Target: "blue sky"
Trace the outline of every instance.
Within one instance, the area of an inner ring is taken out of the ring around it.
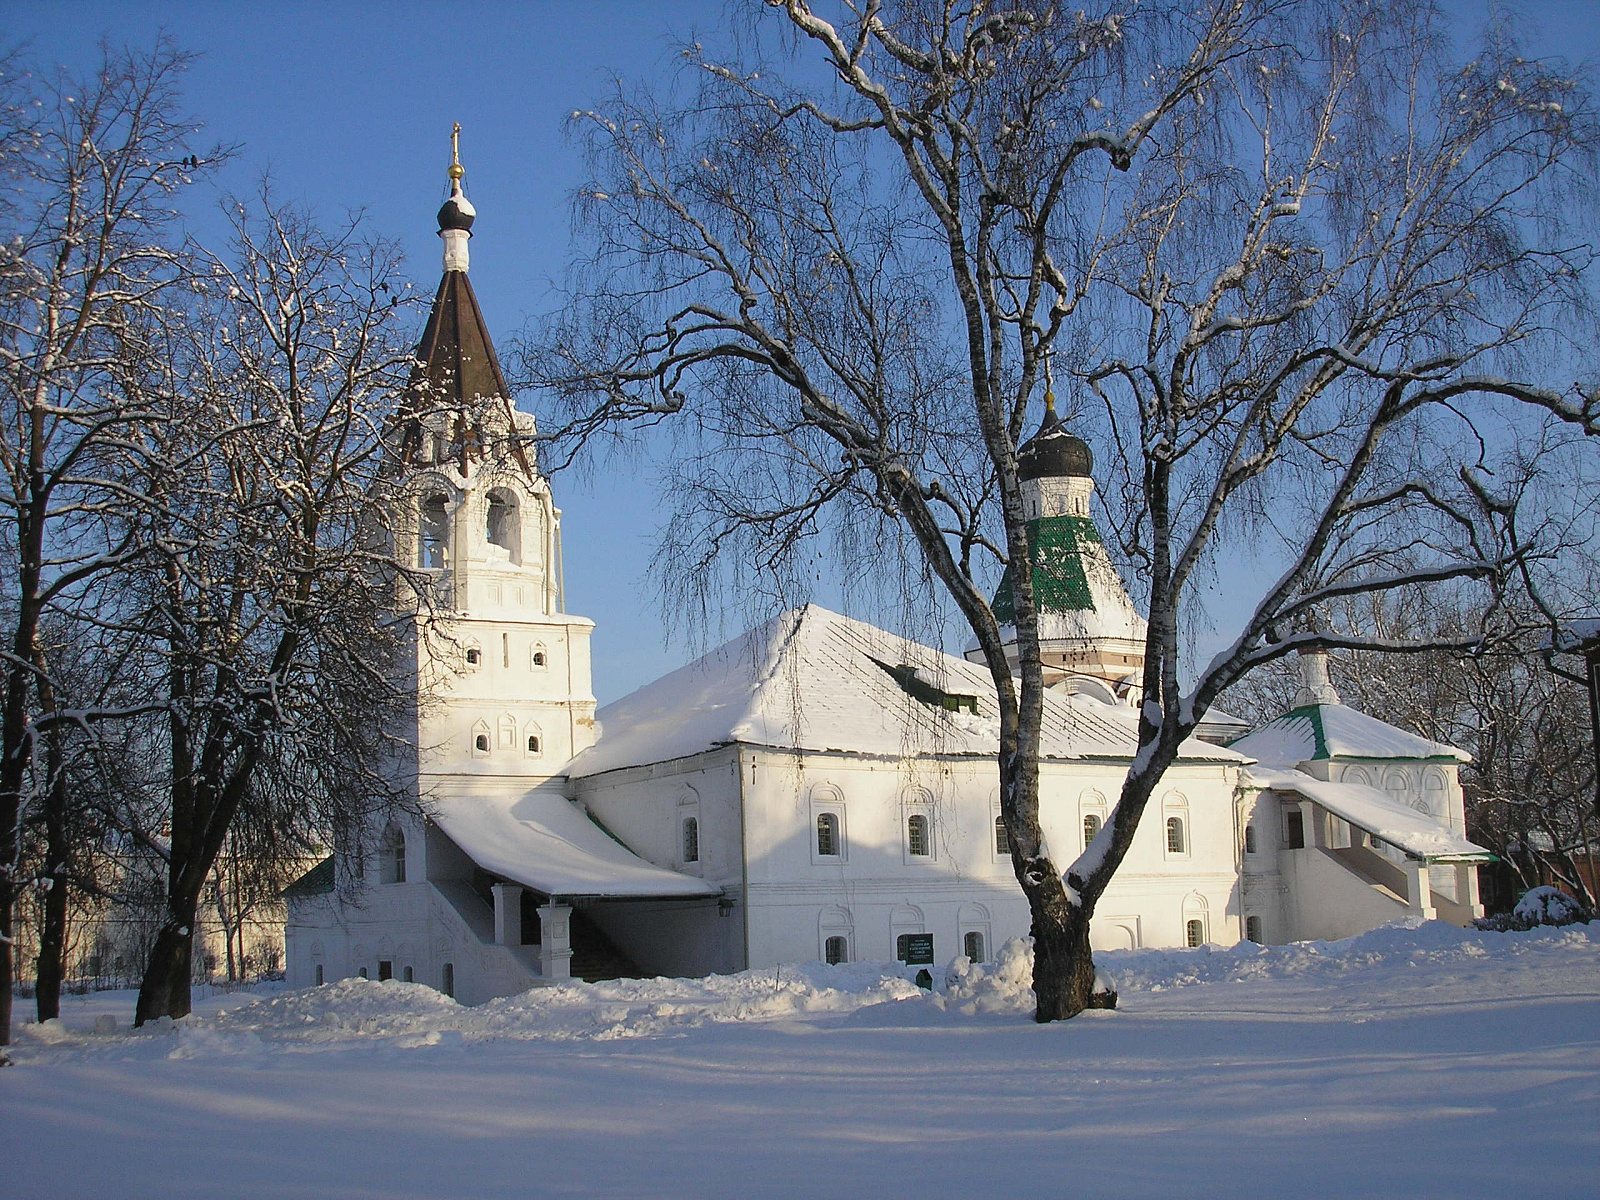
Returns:
[[[2,40],[28,39],[37,62],[92,67],[99,40],[146,46],[162,31],[201,56],[188,78],[189,107],[216,140],[240,143],[243,153],[219,184],[244,192],[267,170],[280,196],[304,199],[330,223],[350,210],[364,210],[375,231],[401,239],[419,287],[432,290],[439,256],[433,214],[446,191],[450,125],[460,121],[468,191],[479,213],[472,245],[472,280],[489,322],[502,344],[531,317],[558,305],[569,240],[568,196],[583,180],[582,156],[564,134],[567,115],[604,92],[610,78],[645,79],[673,69],[675,44],[724,40],[724,0],[479,3],[323,3],[34,2],[5,1]],[[595,690],[602,702],[616,698],[690,657],[697,646],[667,643],[662,613],[644,577],[658,520],[647,464],[610,463],[555,481],[564,513],[568,608],[595,619]],[[1508,8],[1525,15],[1536,53],[1600,59],[1600,0],[1525,0]],[[1445,5],[1466,19],[1481,18],[1490,6],[1478,0]]]

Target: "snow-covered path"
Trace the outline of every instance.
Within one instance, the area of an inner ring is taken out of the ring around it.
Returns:
[[[1591,1197],[1600,1185],[1600,924],[1524,935],[1385,930],[1331,948],[1143,953],[1106,957],[1124,989],[1124,1009],[1045,1028],[1027,1022],[1002,983],[966,987],[982,1012],[961,1014],[962,996],[904,998],[903,984],[815,966],[779,982],[753,974],[705,984],[645,981],[461,1010],[419,988],[370,984],[298,994],[144,1036],[60,1034],[55,1044],[30,1039],[0,1082],[8,1194],[20,1197],[715,1197],[1308,1196]]]

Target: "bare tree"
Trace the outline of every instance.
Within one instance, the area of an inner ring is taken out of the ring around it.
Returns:
[[[142,325],[183,273],[172,230],[172,196],[198,168],[223,156],[219,149],[196,155],[190,142],[195,127],[178,110],[177,83],[188,59],[164,43],[148,54],[107,52],[98,71],[87,79],[21,77],[14,61],[6,63],[4,84],[38,109],[6,99],[0,150],[14,191],[0,218],[0,540],[9,564],[1,610],[6,627],[0,666],[0,942],[0,1047],[9,1042],[13,973],[12,911],[18,888],[18,853],[39,727],[38,627],[50,610],[66,610],[87,585],[133,560],[132,543],[107,536],[105,513],[128,502],[101,472],[100,451],[131,435],[148,415],[107,390],[122,365],[143,353]]]
[[[352,825],[389,796],[383,768],[386,739],[412,699],[403,667],[414,626],[400,603],[393,558],[375,539],[371,515],[385,506],[384,428],[411,367],[408,291],[392,246],[363,238],[358,227],[325,234],[305,213],[263,197],[254,204],[233,203],[234,245],[228,256],[207,256],[196,282],[199,310],[184,327],[190,341],[140,386],[167,410],[133,460],[149,471],[137,488],[155,499],[129,536],[151,549],[144,568],[127,583],[125,629],[144,638],[149,678],[160,681],[161,740],[167,760],[166,910],[140,990],[135,1022],[188,1013],[196,912],[231,831],[303,850],[332,826]]]
[[[766,61],[723,64],[695,45],[684,52],[699,85],[681,102],[623,90],[601,108],[576,114],[598,172],[581,194],[582,302],[526,356],[533,380],[565,390],[571,417],[557,435],[578,443],[626,422],[676,421],[698,449],[683,475],[675,559],[703,583],[731,556],[782,574],[820,532],[902,529],[972,632],[999,693],[1001,801],[1017,878],[1031,906],[1038,1020],[1071,1017],[1091,1000],[1090,916],[1128,849],[1151,791],[1221,690],[1250,669],[1313,639],[1332,646],[1386,644],[1351,633],[1295,633],[1297,618],[1336,597],[1411,583],[1497,582],[1528,546],[1509,539],[1505,498],[1491,486],[1488,424],[1470,417],[1497,402],[1568,401],[1493,373],[1579,310],[1590,255],[1547,219],[1549,199],[1581,184],[1594,139],[1586,95],[1564,75],[1494,42],[1465,69],[1445,62],[1439,16],[1426,6],[1198,0],[1068,13],[1047,3],[842,3],[831,22],[800,0],[770,3],[792,43],[822,54],[826,78],[798,55],[788,82]],[[1031,572],[1011,570],[1015,668],[987,593],[998,569],[1030,561],[1017,453],[1050,351],[1094,392],[1090,413],[1111,461],[1110,516],[1150,615],[1137,748],[1114,815],[1077,863],[1053,863],[1039,835],[1036,764],[1042,687]],[[1207,664],[1193,664],[1181,623],[1222,546],[1282,522],[1274,574],[1234,642]],[[1439,472],[1467,446],[1472,470]]]

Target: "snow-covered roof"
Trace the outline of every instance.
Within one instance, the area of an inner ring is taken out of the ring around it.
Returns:
[[[1257,765],[1247,768],[1245,782],[1278,791],[1292,792],[1307,797],[1353,825],[1420,858],[1431,860],[1493,860],[1492,853],[1427,815],[1389,797],[1386,793],[1369,786],[1320,780],[1297,770],[1274,769]]]
[[[558,794],[536,790],[519,799],[464,795],[431,797],[432,814],[439,827],[481,868],[546,894],[618,897],[706,897],[718,894],[718,889],[701,880],[653,865],[614,840],[581,809]]]
[[[1337,758],[1470,761],[1470,754],[1450,746],[1415,735],[1342,704],[1313,704],[1292,710],[1230,744],[1231,748],[1271,767],[1290,767],[1305,761]]]
[[[690,664],[599,710],[598,744],[576,757],[564,772],[573,777],[681,758],[730,743],[894,757],[928,754],[996,756],[999,732],[995,690],[987,669],[811,604],[782,614]],[[1095,757],[1131,758],[1137,747],[1137,714],[1131,709],[1049,692],[1045,693],[1041,754],[1050,760]],[[1181,749],[1184,758],[1244,762],[1235,752],[1192,739]],[[956,709],[929,699],[948,697]]]

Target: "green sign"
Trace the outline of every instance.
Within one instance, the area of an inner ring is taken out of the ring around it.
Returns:
[[[898,948],[900,960],[909,965],[930,964],[934,963],[934,939],[931,933],[900,935]]]

